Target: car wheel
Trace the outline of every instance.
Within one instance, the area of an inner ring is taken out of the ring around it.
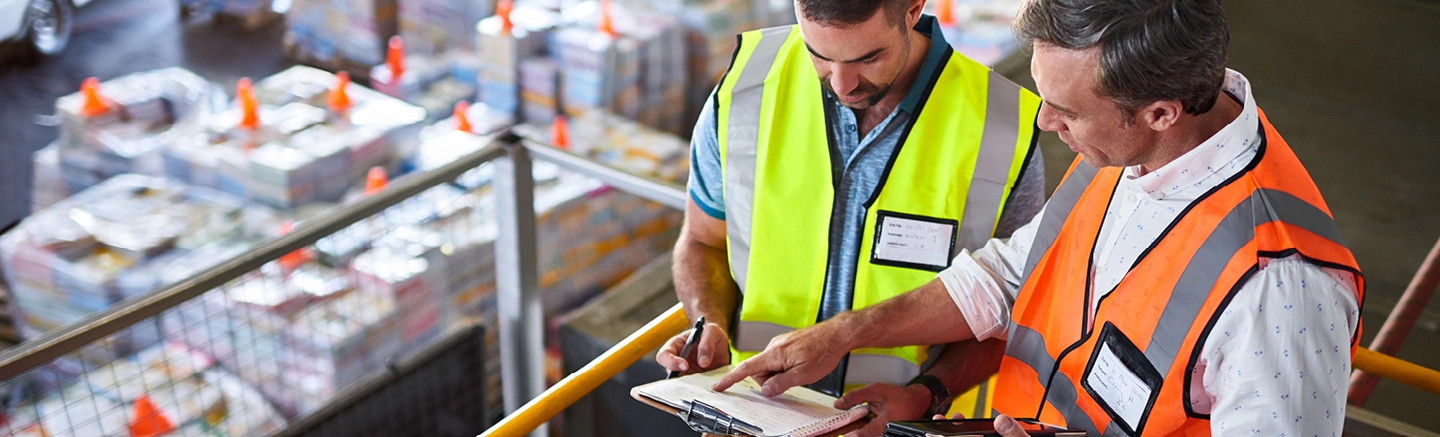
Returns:
[[[68,43],[72,29],[73,10],[70,0],[30,0],[26,10],[25,30],[26,34],[25,41],[31,50],[43,55],[54,55],[62,51]]]

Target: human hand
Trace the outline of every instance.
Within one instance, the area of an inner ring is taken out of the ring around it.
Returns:
[[[683,331],[670,339],[659,351],[656,356],[656,362],[668,370],[685,374],[702,372],[729,364],[731,360],[728,335],[720,325],[715,323],[707,323],[704,328],[699,340],[687,358],[679,356],[693,329]]]
[[[994,426],[996,430],[1003,437],[1028,437],[1029,435],[1014,418],[1007,415],[1001,414],[994,418]]]
[[[876,415],[867,425],[855,431],[846,433],[846,437],[877,437],[882,435],[888,422],[893,421],[921,419],[930,405],[931,395],[929,390],[922,385],[915,384],[902,387],[894,385],[875,383],[847,393],[835,401],[834,408],[846,410],[862,403],[868,403],[870,412]]]
[[[712,386],[712,390],[720,392],[749,376],[762,386],[762,395],[769,397],[776,396],[795,386],[816,381],[832,371],[850,349],[845,347],[836,347],[837,339],[845,338],[843,331],[833,331],[838,328],[831,323],[822,323],[800,330],[774,337],[763,352],[741,363],[733,370]]]
[[[1003,437],[1029,437],[1029,434],[1025,432],[1016,420],[1007,415],[1001,414],[994,419],[994,427],[998,433]],[[952,420],[964,419],[963,414],[957,413],[951,416]],[[944,416],[939,414],[933,415],[933,420],[944,420]]]

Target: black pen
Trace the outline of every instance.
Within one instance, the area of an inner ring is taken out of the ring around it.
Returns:
[[[702,315],[697,321],[691,334],[684,345],[680,354],[680,358],[688,363],[688,356],[695,345],[700,339],[705,323],[705,319]],[[665,379],[670,379],[679,376],[679,371],[668,371]]]

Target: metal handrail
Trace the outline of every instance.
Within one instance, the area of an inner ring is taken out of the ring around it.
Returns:
[[[481,437],[519,436],[531,432],[629,366],[661,345],[673,335],[686,328],[687,320],[680,305],[677,304],[583,367],[565,378],[484,432]]]
[[[1368,347],[1378,353],[1396,355],[1416,321],[1440,284],[1440,239],[1435,245],[1422,263],[1401,297]],[[1348,395],[1348,399],[1352,404],[1363,406],[1378,383],[1376,376],[1362,370],[1352,374]]]
[[[501,143],[514,143],[516,139],[494,135],[486,137],[490,144],[434,171],[398,179],[378,193],[338,207],[327,213],[302,223],[292,233],[268,239],[241,255],[159,290],[124,300],[107,309],[90,315],[76,322],[48,332],[32,340],[24,342],[0,353],[0,380],[8,379],[55,360],[88,344],[102,339],[216,288],[286,254],[302,248],[433,187],[453,181],[468,170],[506,155],[506,148]]]
[[[1440,371],[1427,368],[1411,362],[1365,348],[1358,348],[1352,364],[1357,373],[1364,372],[1376,377],[1383,377],[1436,394],[1440,394]]]
[[[378,193],[341,206],[301,224],[292,233],[265,240],[242,255],[159,290],[119,302],[113,306],[0,353],[0,381],[16,377],[195,298],[295,250],[299,250],[431,188],[450,182],[474,168],[493,160],[496,169],[493,181],[500,213],[496,249],[497,296],[499,301],[502,372],[505,376],[507,410],[521,411],[503,423],[544,416],[526,431],[534,430],[564,407],[540,414],[519,406],[519,402],[538,398],[545,382],[539,368],[543,350],[537,281],[534,199],[531,154],[564,168],[595,178],[619,190],[681,210],[687,201],[682,187],[630,173],[533,140],[526,140],[508,130],[481,138],[488,143],[485,147],[432,171],[398,179]],[[629,349],[618,349],[607,355],[611,367],[622,361],[627,365],[658,345],[656,337],[667,329],[678,332],[685,320],[678,307],[671,311],[672,319],[652,321],[651,329],[638,332],[627,342]],[[589,366],[558,386],[579,397],[604,380],[624,366],[610,370],[602,363]]]

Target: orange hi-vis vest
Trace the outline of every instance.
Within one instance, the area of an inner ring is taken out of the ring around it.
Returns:
[[[1189,390],[1197,358],[1215,320],[1253,274],[1259,270],[1262,260],[1299,255],[1315,265],[1355,272],[1358,302],[1362,302],[1364,286],[1356,261],[1344,243],[1325,202],[1301,163],[1261,112],[1258,153],[1248,168],[1198,198],[1145,250],[1118,285],[1091,310],[1094,265],[1092,257],[1105,214],[1123,169],[1111,167],[1096,169],[1077,159],[1048,203],[1026,263],[1025,278],[1015,300],[1006,352],[1001,365],[994,404],[998,412],[1081,429],[1095,436],[1210,435],[1209,416],[1192,411]],[[1360,332],[1352,333],[1351,358]]]

